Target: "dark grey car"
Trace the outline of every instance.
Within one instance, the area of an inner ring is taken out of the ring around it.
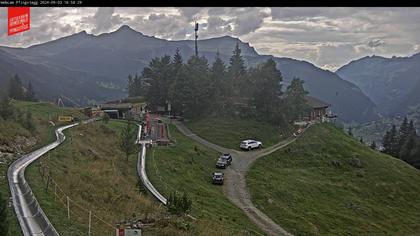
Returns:
[[[224,169],[229,165],[228,162],[227,162],[221,158],[219,158],[216,164],[216,168]]]
[[[224,174],[219,172],[214,172],[212,176],[212,183],[215,184],[219,184],[223,185],[224,179]]]
[[[226,161],[228,165],[230,165],[232,161],[232,157],[230,153],[224,153],[219,156],[219,160],[221,159]]]

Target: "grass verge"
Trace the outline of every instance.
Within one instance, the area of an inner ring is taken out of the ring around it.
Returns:
[[[48,120],[57,120],[57,115],[71,115],[75,117],[82,118],[85,116],[72,108],[60,108],[50,103],[38,102],[13,101],[13,107],[23,112],[31,111],[35,130],[30,131],[24,128],[21,123],[14,120],[0,120],[0,143],[4,145],[18,145],[22,147],[22,153],[27,153],[54,141],[55,137],[54,131],[56,127],[52,127]],[[4,198],[10,199],[10,193],[9,186],[7,182],[7,171],[10,164],[19,156],[16,155],[12,158],[1,160],[0,171],[2,174],[0,181],[0,190]],[[19,223],[16,217],[11,200],[10,201],[10,207],[7,208],[7,212],[9,224],[9,230],[8,235],[18,236],[22,234]],[[36,137],[36,143],[29,146],[22,142],[21,138],[19,142],[15,142],[17,137],[23,137],[27,138]],[[64,124],[57,122],[57,126]]]
[[[420,183],[420,171],[399,160],[372,150],[331,125],[316,125],[303,134],[301,138],[289,146],[291,151],[280,150],[256,161],[247,176],[247,183],[250,190],[253,203],[277,223],[295,235],[417,235],[420,231]],[[361,161],[362,167],[358,168],[352,166],[349,161],[356,158]]]
[[[42,165],[48,167],[46,173],[49,173],[60,188],[58,192],[58,197],[55,197],[54,184],[51,184],[48,191],[46,191],[47,174],[40,174],[44,171],[39,168],[40,162],[30,166],[27,171],[27,178],[40,204],[53,224],[61,235],[83,235],[88,233],[88,211],[110,224],[101,223],[97,218],[92,218],[92,235],[116,235],[112,227],[117,223],[133,217],[140,218],[148,217],[157,220],[156,226],[144,231],[144,235],[182,235],[183,230],[178,228],[175,220],[166,220],[166,209],[149,197],[139,191],[136,169],[137,153],[130,156],[128,163],[124,155],[118,148],[118,133],[124,122],[111,121],[106,125],[101,122],[76,127],[66,131],[67,140],[62,145],[45,156],[41,158]],[[70,197],[71,216],[69,221],[67,216],[66,195]]]
[[[201,145],[182,135],[174,126],[170,125],[170,132],[176,143],[174,146],[166,147],[157,147],[148,150],[146,161],[146,169],[150,180],[154,185],[164,196],[168,196],[172,191],[187,192],[193,201],[191,216],[192,215],[200,220],[196,221],[197,226],[190,231],[194,235],[232,235],[261,234],[257,226],[253,224],[245,214],[224,196],[221,186],[211,185],[211,175],[215,170],[214,166],[218,156],[216,152]]]
[[[291,127],[277,127],[267,123],[250,120],[236,119],[207,118],[199,120],[185,122],[185,125],[198,135],[203,138],[218,145],[229,148],[239,150],[239,145],[242,140],[251,139],[262,141],[264,146],[267,147],[275,144],[291,134]]]

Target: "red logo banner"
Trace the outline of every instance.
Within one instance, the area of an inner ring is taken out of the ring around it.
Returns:
[[[8,36],[12,35],[25,31],[30,30],[30,7],[8,7]]]

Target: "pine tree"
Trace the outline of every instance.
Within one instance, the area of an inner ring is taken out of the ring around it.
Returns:
[[[169,98],[169,89],[170,85],[173,81],[173,72],[172,68],[171,59],[169,56],[165,55],[165,56],[158,58],[159,57],[152,59],[148,66],[144,68],[142,73],[142,77],[151,79],[151,85],[147,93],[146,97],[152,108],[156,108],[159,106],[165,106]]]
[[[370,148],[374,150],[376,150],[377,146],[375,141],[372,141],[371,145],[370,143]]]
[[[381,152],[388,154],[390,154],[391,146],[391,135],[389,130],[387,130],[382,140],[383,151]]]
[[[13,99],[20,100],[24,100],[24,93],[23,89],[22,82],[16,73],[9,81],[9,90],[8,88],[9,97]]]
[[[126,125],[120,134],[119,146],[120,148],[124,153],[126,157],[127,162],[128,161],[129,155],[133,153],[135,150],[135,131],[133,123],[128,121]]]
[[[415,128],[413,120],[410,120],[410,122],[408,128],[408,132],[412,135],[417,136],[416,128]]]
[[[178,72],[181,68],[183,64],[183,60],[181,55],[180,52],[179,48],[177,48],[176,51],[175,55],[174,55],[172,63],[174,72],[173,74],[176,76]]]
[[[250,77],[255,79],[252,84],[253,94],[254,101],[252,102],[256,110],[257,117],[268,122],[277,123],[281,121],[280,115],[282,108],[281,98],[282,94],[281,86],[282,78],[280,71],[276,68],[276,64],[274,60],[269,59],[265,62],[260,64],[255,68],[250,69]],[[248,105],[249,108],[253,106]]]
[[[181,87],[185,86],[184,73],[185,70],[182,57],[178,48],[177,48],[172,60],[173,78],[169,87],[168,95],[169,101],[170,102],[172,107],[171,110],[178,112],[182,111],[182,109],[180,105],[180,100],[178,96],[182,93],[183,88]]]
[[[288,107],[289,115],[288,113],[289,119],[290,121],[294,121],[300,118],[305,114],[308,112],[309,108],[306,101],[305,96],[309,93],[303,88],[304,81],[299,79],[300,78],[293,78],[290,85],[287,88],[286,92],[287,98],[286,97]]]
[[[407,161],[410,159],[412,151],[415,149],[416,141],[417,138],[412,132],[408,137],[405,142],[402,146],[399,154],[399,158],[402,160]]]
[[[25,94],[26,100],[29,101],[36,101],[35,92],[31,82],[28,83],[28,88]]]
[[[239,47],[239,43],[237,43],[230,59],[230,63],[228,69],[229,75],[229,79],[231,86],[228,87],[232,88],[232,91],[235,96],[240,96],[241,91],[243,90],[244,85],[243,80],[246,74],[246,67],[245,67],[243,58],[241,54],[241,50]]]
[[[359,142],[363,144],[364,144],[364,141],[362,137],[360,137]]]
[[[229,94],[230,89],[229,84],[226,79],[226,66],[220,57],[219,51],[217,51],[215,59],[210,70],[210,74],[214,89],[213,97],[212,100],[214,101],[213,106],[214,106],[213,110],[214,110],[219,114],[227,114],[227,107],[230,107],[231,101]]]
[[[128,83],[127,87],[128,93],[128,97],[133,97],[134,95],[134,91],[135,89],[134,84],[134,80],[131,74],[129,74],[128,77]]]
[[[13,117],[14,115],[14,111],[11,104],[10,103],[10,99],[5,95],[4,94],[1,98],[0,103],[0,117],[2,117],[4,119],[9,119]]]
[[[383,139],[383,144],[384,148],[383,152],[390,155],[395,157],[399,157],[399,144],[398,133],[395,125],[392,125],[392,126],[391,130],[387,131]]]
[[[349,134],[352,138],[353,136],[352,128],[350,125],[348,128],[348,136]]]
[[[404,145],[408,138],[410,134],[409,127],[409,125],[407,117],[405,117],[399,129],[398,136],[398,147],[396,147],[396,152],[400,153],[402,146]]]

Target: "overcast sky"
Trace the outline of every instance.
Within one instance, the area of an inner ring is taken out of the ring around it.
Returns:
[[[94,35],[115,30],[125,24],[145,34],[171,40],[192,39],[194,20],[200,23],[199,35],[201,39],[227,35],[237,37],[253,46],[258,53],[305,60],[325,69],[334,70],[350,61],[368,55],[395,56],[409,56],[420,51],[420,8],[277,8],[252,8],[31,8],[31,31],[12,36],[7,36],[7,8],[0,8],[0,45],[7,46],[24,47],[52,40],[84,30]]]

